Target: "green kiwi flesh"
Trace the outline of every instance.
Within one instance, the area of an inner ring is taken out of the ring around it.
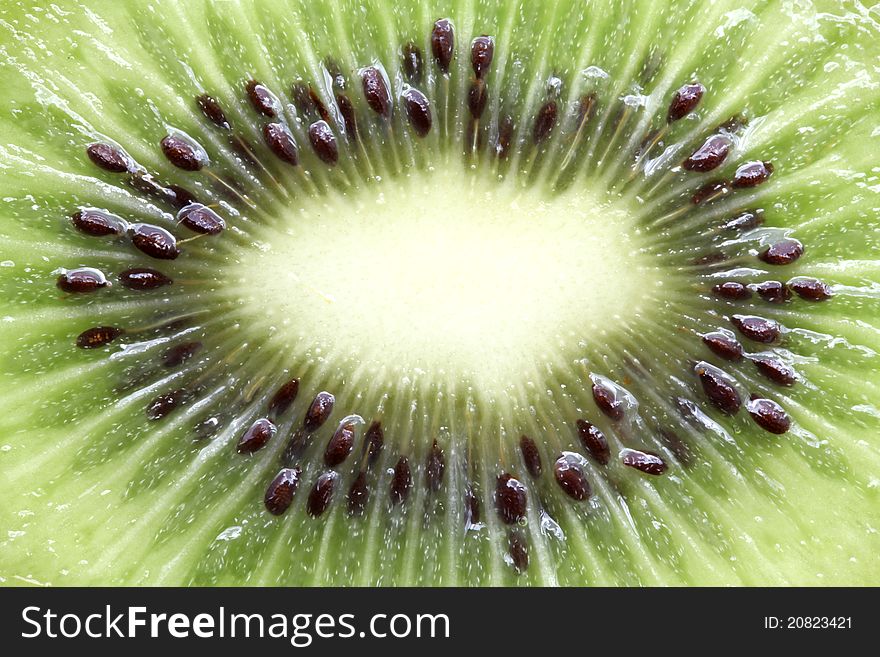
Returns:
[[[0,10],[0,378],[0,584],[349,585],[831,585],[880,583],[880,354],[880,14],[857,3],[526,1],[389,2],[333,0],[220,2],[155,0],[149,3],[13,3]]]

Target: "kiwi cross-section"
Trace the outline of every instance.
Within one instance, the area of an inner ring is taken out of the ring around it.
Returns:
[[[152,0],[148,2],[15,2],[0,8],[0,378],[0,582],[5,584],[752,585],[880,583],[880,57],[880,12],[856,2],[530,1],[243,0],[234,2]]]

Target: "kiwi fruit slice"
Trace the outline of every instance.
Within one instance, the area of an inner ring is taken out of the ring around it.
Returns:
[[[2,411],[0,415],[0,580],[5,584],[715,585],[860,584],[880,582],[880,442],[880,116],[880,13],[857,2],[512,1],[397,2],[333,0],[223,2],[154,0],[149,3],[8,2],[0,17],[0,198]]]

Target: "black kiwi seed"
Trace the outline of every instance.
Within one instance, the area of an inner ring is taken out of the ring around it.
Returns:
[[[151,174],[140,171],[133,174],[129,177],[128,182],[133,188],[139,192],[161,199],[170,199],[170,195],[165,187],[163,187]]]
[[[761,184],[767,180],[772,174],[774,169],[771,162],[751,161],[741,165],[736,169],[732,183],[733,188],[751,188]]]
[[[730,361],[736,361],[741,359],[743,355],[743,349],[740,343],[730,333],[721,331],[714,331],[706,334],[702,336],[702,340],[711,351],[720,357]]]
[[[298,459],[302,456],[308,444],[306,440],[306,432],[301,429],[294,432],[288,441],[281,455],[280,460],[283,466],[289,467]]]
[[[423,77],[423,70],[424,68],[422,50],[413,42],[409,42],[403,46],[401,57],[403,70],[407,80],[411,84],[421,84]]]
[[[613,420],[618,421],[623,418],[624,412],[624,408],[622,402],[616,398],[615,392],[611,389],[599,383],[593,383],[592,388],[592,394],[595,402],[599,408],[605,415]]]
[[[242,436],[239,441],[236,449],[239,454],[251,454],[264,447],[267,443],[275,434],[277,429],[275,424],[269,418],[260,418],[252,423]]]
[[[689,399],[682,397],[674,397],[673,401],[682,419],[689,423],[695,423],[699,418],[700,411],[697,405]]]
[[[390,116],[392,101],[390,93],[384,77],[381,71],[375,67],[368,67],[361,72],[363,92],[368,106],[377,114],[386,118]]]
[[[514,530],[509,533],[508,542],[508,552],[510,556],[512,564],[519,574],[528,570],[529,560],[529,550],[527,540],[522,531]]]
[[[730,320],[738,330],[746,337],[754,341],[768,344],[773,342],[779,337],[781,330],[779,324],[773,320],[747,315],[733,315]]]
[[[362,515],[369,497],[369,491],[366,480],[366,472],[360,471],[350,486],[347,497],[349,515]]]
[[[308,513],[313,517],[318,517],[324,513],[331,502],[336,482],[339,477],[338,473],[334,471],[328,471],[321,474],[316,481],[309,495],[307,506]]]
[[[93,268],[85,267],[67,271],[59,275],[56,282],[58,288],[69,293],[90,293],[110,285],[105,276],[102,272]]]
[[[494,38],[487,35],[483,35],[474,39],[471,46],[471,64],[475,75],[478,79],[482,79],[490,67],[494,54]]]
[[[329,417],[332,412],[335,402],[335,398],[331,393],[324,391],[320,391],[314,398],[307,411],[303,421],[303,427],[308,432],[313,432],[323,425]]]
[[[635,469],[647,474],[657,476],[663,474],[668,468],[666,462],[657,454],[650,452],[626,448],[621,451],[621,460],[624,465]]]
[[[116,173],[128,172],[130,163],[128,157],[119,149],[109,144],[99,142],[91,144],[87,148],[87,155],[95,165],[106,171]]]
[[[263,126],[263,135],[265,143],[274,154],[281,160],[295,167],[298,163],[298,150],[293,136],[287,127],[281,123],[268,123]]]
[[[173,280],[164,274],[154,269],[146,268],[132,268],[123,271],[118,276],[120,283],[128,289],[142,291],[155,289],[172,284]]]
[[[329,440],[324,453],[324,462],[329,467],[336,467],[345,461],[353,450],[355,434],[355,427],[353,423],[345,423],[340,425]]]
[[[336,164],[338,160],[338,148],[335,136],[328,123],[324,119],[310,124],[308,131],[309,139],[314,151],[323,162],[332,166]]]
[[[690,262],[695,265],[710,266],[727,262],[729,259],[729,255],[720,250],[713,250],[701,256],[695,258]],[[728,291],[733,295],[732,288],[728,288]],[[718,296],[723,296],[723,294],[719,294]]]
[[[125,332],[123,329],[111,326],[97,326],[88,329],[79,334],[76,340],[77,347],[84,349],[90,349],[102,347],[110,343]]]
[[[367,451],[368,464],[372,465],[376,462],[378,458],[384,443],[384,434],[380,421],[373,421],[365,433],[365,444]]]
[[[95,209],[83,209],[75,213],[71,216],[71,220],[74,226],[80,231],[88,235],[98,237],[112,235],[121,235],[125,229],[125,222],[120,218],[110,213]]]
[[[393,472],[390,488],[390,496],[392,504],[396,505],[404,503],[407,499],[412,486],[412,474],[408,459],[404,456],[401,456],[395,466]]]
[[[333,86],[341,89],[345,89],[346,80],[341,67],[335,59],[329,56],[324,59],[324,67],[332,82]]]
[[[533,478],[539,477],[542,472],[542,464],[540,454],[536,444],[531,438],[523,435],[520,440],[520,448],[526,469]]]
[[[743,114],[735,114],[724,121],[717,126],[716,130],[730,134],[734,134],[738,132],[743,128],[749,125],[749,118]]]
[[[497,140],[495,146],[495,154],[500,159],[505,159],[509,154],[515,126],[513,119],[508,115],[504,115],[499,122]]]
[[[730,185],[726,181],[716,180],[705,184],[698,189],[691,197],[691,201],[694,205],[698,205],[708,201],[725,195],[731,191]]]
[[[212,209],[199,203],[194,203],[184,207],[178,212],[177,217],[178,221],[194,232],[207,235],[217,235],[225,229],[226,225],[224,219]]]
[[[509,473],[503,473],[497,477],[495,496],[496,509],[503,522],[507,524],[514,524],[519,522],[525,517],[527,498],[526,487]]]
[[[251,103],[256,110],[263,115],[269,117],[274,117],[277,115],[276,102],[271,92],[263,85],[259,82],[252,79],[246,83],[246,91]]]
[[[227,130],[232,128],[222,108],[216,99],[207,94],[202,94],[195,99],[204,116],[217,126]]]
[[[791,386],[796,382],[796,373],[794,369],[777,358],[767,357],[754,357],[753,363],[761,374],[772,381],[780,385]]]
[[[468,93],[468,108],[471,115],[474,119],[479,119],[484,111],[488,99],[487,86],[485,81],[481,79],[476,79],[471,84]]]
[[[677,460],[682,464],[686,466],[690,464],[693,460],[693,454],[688,444],[679,437],[677,433],[667,428],[660,428],[658,435],[659,439],[674,455]]]
[[[300,79],[292,85],[291,94],[294,104],[300,114],[306,115],[312,110],[312,104],[309,89],[309,85]]]
[[[787,414],[781,406],[772,400],[757,397],[753,397],[746,405],[748,412],[756,423],[762,428],[771,433],[779,435],[785,433],[789,430],[791,422]]]
[[[778,281],[766,281],[761,283],[754,285],[754,289],[763,300],[773,303],[783,303],[787,301],[791,298],[791,291],[782,283]]]
[[[719,250],[714,250],[701,256],[695,258],[691,261],[695,265],[709,266],[725,262],[730,258],[727,254]]]
[[[578,101],[577,125],[581,127],[587,123],[593,116],[595,112],[597,100],[597,96],[595,92],[591,92],[581,96]]]
[[[695,372],[698,376],[704,391],[711,403],[725,414],[732,415],[737,413],[742,403],[741,398],[735,387],[730,383],[720,370],[704,362],[700,362],[695,367]]]
[[[558,106],[555,100],[549,100],[539,110],[535,118],[533,130],[533,140],[536,145],[540,144],[548,138],[556,125],[558,110]]]
[[[667,114],[667,122],[671,123],[680,119],[692,112],[696,107],[700,101],[706,89],[700,83],[694,82],[683,86],[676,91],[670,103]]]
[[[220,416],[215,415],[207,418],[198,423],[194,428],[195,440],[207,440],[213,437],[220,429],[222,425]]]
[[[267,510],[274,515],[281,515],[286,512],[290,505],[299,483],[301,476],[301,470],[298,466],[294,468],[282,468],[267,488],[264,499],[264,503]]]
[[[130,237],[134,246],[147,255],[154,258],[172,260],[177,258],[180,253],[174,236],[163,228],[147,224],[133,224],[130,228]]]
[[[466,487],[464,503],[465,509],[465,518],[466,526],[472,526],[476,525],[480,522],[481,512],[480,500],[471,486]]]
[[[445,469],[445,456],[443,451],[439,446],[435,439],[426,459],[425,470],[425,477],[427,488],[431,491],[437,492],[442,484]]]
[[[802,243],[795,239],[787,238],[771,245],[760,254],[760,259],[769,264],[774,265],[787,265],[793,263],[803,254],[804,250]]]
[[[578,434],[581,442],[583,446],[592,458],[602,465],[607,465],[610,459],[610,449],[606,438],[603,432],[597,427],[591,423],[582,419],[578,419],[576,423]]]
[[[169,349],[163,355],[163,366],[170,368],[181,365],[193,357],[203,346],[201,342],[197,341],[192,341],[177,345]]]
[[[815,302],[827,300],[833,296],[833,291],[829,285],[815,278],[803,277],[798,277],[788,281],[787,286],[793,291],[802,299]]]
[[[692,264],[700,266],[710,266],[726,262],[729,260],[729,255],[720,250],[713,250],[706,253],[691,260]],[[724,296],[724,293],[716,295],[719,296]]]
[[[745,285],[741,283],[732,281],[714,285],[712,289],[714,295],[723,298],[734,300],[741,300],[750,298],[752,294],[751,290]]]
[[[313,88],[309,87],[309,98],[314,108],[318,115],[323,121],[328,122],[330,121],[331,117],[330,113],[323,101],[316,91]]]
[[[229,140],[229,146],[238,159],[242,162],[252,166],[258,166],[259,162],[254,155],[254,146],[244,138],[239,135]]]
[[[683,162],[682,167],[688,171],[699,172],[705,172],[712,171],[723,163],[727,156],[731,147],[731,143],[729,139],[720,135],[712,135],[696,150]]]
[[[160,145],[163,152],[167,159],[175,166],[183,170],[192,172],[201,170],[205,164],[203,156],[199,149],[190,141],[178,135],[168,135],[161,140]]]
[[[564,454],[556,460],[554,467],[554,474],[556,482],[565,493],[574,500],[581,501],[588,499],[590,495],[590,487],[581,465],[570,455]]]
[[[305,115],[312,111],[314,111],[320,119],[326,122],[330,121],[330,114],[321,98],[315,90],[311,86],[303,84],[296,84],[293,88],[293,95],[298,110]]]
[[[291,379],[279,387],[269,402],[267,410],[268,414],[276,418],[282,415],[288,410],[295,400],[298,394],[299,386],[299,379]]]
[[[420,91],[414,88],[408,88],[402,94],[405,109],[410,123],[417,136],[424,137],[429,133],[432,125],[432,116],[429,102],[426,96]]]
[[[351,142],[356,142],[358,138],[358,130],[354,106],[349,98],[342,94],[336,96],[337,106],[342,117],[347,137]]]
[[[185,395],[185,390],[181,389],[177,389],[168,393],[162,394],[154,398],[146,408],[146,416],[149,421],[157,421],[164,418],[177,408],[182,401]]]
[[[434,59],[438,67],[443,74],[448,74],[451,61],[453,56],[454,46],[454,30],[452,22],[448,19],[439,19],[434,24],[431,35],[431,48]]]
[[[169,187],[163,189],[164,194],[175,208],[180,209],[188,205],[198,202],[195,196],[188,190],[180,186],[173,184],[167,186]]]
[[[754,210],[746,210],[736,215],[725,222],[722,226],[722,229],[743,231],[750,230],[764,224],[764,212],[759,208]]]

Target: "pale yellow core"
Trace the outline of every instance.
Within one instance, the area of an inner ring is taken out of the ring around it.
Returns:
[[[554,196],[464,170],[451,172],[421,171],[408,177],[364,183],[347,196],[338,193],[294,199],[277,224],[257,234],[255,251],[239,254],[241,287],[235,291],[253,310],[248,316],[249,329],[264,328],[293,363],[308,358],[330,361],[408,376],[427,372],[438,379],[502,387],[534,377],[544,363],[574,362],[588,351],[601,353],[608,338],[657,303],[660,277],[626,208],[583,187]]]

